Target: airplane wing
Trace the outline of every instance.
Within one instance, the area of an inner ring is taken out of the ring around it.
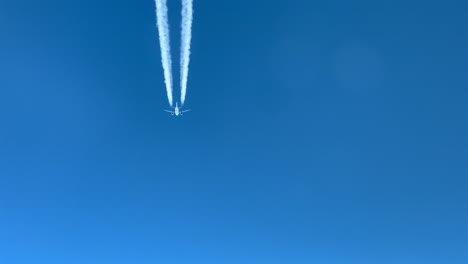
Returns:
[[[163,110],[163,111],[171,113],[175,113],[173,111],[167,110]]]
[[[183,112],[187,112],[191,110],[192,109],[188,109],[186,110],[181,111]]]

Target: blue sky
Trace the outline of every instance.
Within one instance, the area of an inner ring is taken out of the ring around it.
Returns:
[[[369,264],[468,263],[468,91],[468,48],[466,5],[458,1],[394,1],[384,4],[373,1],[259,1],[243,0],[233,1],[195,0],[192,51],[186,106],[193,110],[179,119],[162,112],[167,104],[152,0],[138,1],[109,0],[93,1],[25,1],[0,0],[0,263],[178,264],[285,263]],[[178,83],[180,3],[169,0],[175,88]]]

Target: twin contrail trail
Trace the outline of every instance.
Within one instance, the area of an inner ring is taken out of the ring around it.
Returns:
[[[182,0],[182,13],[181,36],[181,42],[180,65],[180,73],[181,77],[180,81],[181,89],[181,105],[183,106],[185,100],[187,88],[187,83],[189,67],[190,59],[190,48],[192,35],[193,9],[193,0]]]
[[[156,6],[156,10],[157,24],[159,35],[162,63],[168,100],[171,107],[173,104],[173,91],[172,87],[173,83],[172,72],[172,64],[170,48],[170,36],[168,18],[167,0],[155,0]],[[186,96],[188,75],[190,59],[190,48],[192,35],[193,9],[193,0],[182,0],[182,9],[181,40],[180,63],[180,74],[181,96],[181,107],[184,104]]]
[[[170,49],[170,37],[168,19],[167,0],[155,0],[156,6],[156,10],[157,24],[159,35],[161,54],[162,63],[168,100],[171,107],[173,104],[172,83],[172,63]]]

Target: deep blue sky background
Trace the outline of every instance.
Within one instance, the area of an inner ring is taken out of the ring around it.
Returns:
[[[178,119],[162,112],[167,106],[154,13],[154,1],[94,0],[68,1],[51,0],[35,1],[0,0],[0,263],[97,264],[232,264],[315,263],[338,264],[397,264],[468,263],[468,22],[463,1],[393,1],[384,5],[378,1],[309,1],[196,0],[191,65],[186,106],[194,110]],[[175,87],[178,87],[179,1],[170,1]]]

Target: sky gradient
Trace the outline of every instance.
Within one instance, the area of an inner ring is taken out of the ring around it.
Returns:
[[[0,1],[0,263],[17,264],[135,264],[163,263],[168,264],[311,264],[463,264],[468,263],[468,32],[467,4],[456,1],[393,1],[385,4],[374,1],[309,1],[195,0],[191,60],[186,105],[193,110],[178,118],[161,111],[168,108],[160,56],[153,0]],[[175,98],[179,97],[180,1],[169,0]]]

